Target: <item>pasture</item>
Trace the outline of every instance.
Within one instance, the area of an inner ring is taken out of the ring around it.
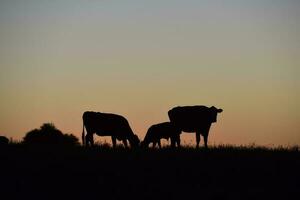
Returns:
[[[300,153],[298,147],[282,148],[270,148],[251,146],[242,147],[236,146],[219,146],[211,147],[207,150],[203,148],[197,149],[188,146],[178,149],[165,148],[161,149],[125,149],[119,146],[114,149],[107,145],[85,148],[81,146],[73,147],[35,147],[18,144],[11,144],[0,149],[1,166],[0,164],[1,177],[0,181],[1,199],[74,199],[183,199],[293,199],[300,196]]]

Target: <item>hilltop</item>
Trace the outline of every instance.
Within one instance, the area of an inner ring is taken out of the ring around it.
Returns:
[[[81,146],[73,147],[35,147],[18,144],[12,144],[0,150],[1,168],[1,195],[19,199],[36,198],[47,198],[51,199],[67,197],[68,199],[75,198],[89,199],[94,198],[101,199],[186,199],[196,197],[200,199],[289,199],[300,194],[300,187],[298,183],[300,179],[300,153],[298,147],[288,148],[270,148],[252,146],[246,147],[222,146],[212,147],[207,150],[202,148],[198,149],[187,147],[176,149],[165,148],[161,149],[139,149],[133,150],[120,147],[113,149],[107,145],[90,148],[85,148]]]

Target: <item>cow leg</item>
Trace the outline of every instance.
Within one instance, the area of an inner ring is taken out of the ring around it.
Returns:
[[[113,148],[117,147],[116,146],[116,137],[112,136],[112,140]]]
[[[84,135],[85,139],[85,146],[89,146],[89,137],[90,137],[88,133],[85,137]]]
[[[176,139],[173,137],[171,137],[171,146],[173,149],[176,145]]]
[[[93,134],[88,133],[86,136],[86,146],[89,146],[89,143],[92,147],[94,145]]]
[[[91,134],[90,143],[91,141],[91,146],[94,146],[94,141],[93,134]]]
[[[208,143],[208,138],[210,127],[211,124],[207,127],[208,128],[203,131],[204,142],[205,148],[208,148],[207,141]]]
[[[199,148],[199,144],[201,139],[200,134],[200,132],[196,132],[196,147]]]
[[[161,143],[159,139],[158,141],[158,145],[161,150]]]
[[[205,148],[209,147],[207,145],[208,138],[208,135],[204,135],[203,138],[204,136],[204,140]]]
[[[86,146],[89,146],[89,138],[88,133],[85,137],[84,135],[85,139],[84,145]]]
[[[128,144],[126,139],[124,139],[122,140],[125,147],[126,148],[128,148]]]
[[[175,137],[177,138],[176,139],[177,147],[180,147],[180,141],[181,143],[180,139],[180,135],[179,135]]]
[[[152,146],[154,149],[157,143],[157,141],[153,141],[153,146]]]

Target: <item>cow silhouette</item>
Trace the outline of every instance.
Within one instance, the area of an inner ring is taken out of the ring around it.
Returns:
[[[207,143],[209,131],[212,123],[216,122],[217,120],[217,114],[222,112],[224,110],[220,109],[215,108],[217,107],[211,106],[213,107],[208,107],[200,105],[195,105],[197,106],[184,106],[180,107],[180,106],[173,108],[172,109],[168,111],[168,115],[170,119],[170,120],[176,127],[182,131],[187,132],[195,132],[196,134],[196,145],[197,149],[199,146],[200,140],[200,136],[201,134],[204,138],[204,144],[207,149]]]
[[[116,140],[120,140],[123,141],[125,147],[128,147],[127,140],[129,141],[131,147],[137,147],[140,143],[139,139],[133,132],[126,118],[120,115],[110,113],[106,113],[96,112],[87,111],[82,116],[83,120],[83,124],[82,139],[84,145],[89,146],[94,144],[93,134],[95,133],[99,136],[111,136],[112,140],[113,147],[116,147]],[[86,130],[86,137],[84,131],[84,127]]]
[[[171,146],[174,147],[175,147],[177,143],[178,148],[180,145],[180,136],[181,130],[175,127],[172,123],[168,122],[165,122],[157,124],[151,126],[148,130],[146,134],[144,139],[141,144],[142,147],[148,147],[150,143],[153,143],[153,147],[155,147],[157,143],[160,149],[161,148],[161,144],[160,140],[163,139],[167,139],[167,140],[171,138]]]

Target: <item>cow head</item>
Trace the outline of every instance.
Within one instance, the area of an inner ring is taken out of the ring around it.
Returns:
[[[130,140],[130,144],[132,148],[135,148],[139,146],[140,142],[140,141],[137,135],[133,135],[130,139],[129,142]]]
[[[148,147],[149,143],[148,144],[145,140],[143,141],[142,141],[140,145],[142,147],[140,148],[144,148]]]
[[[213,106],[209,108],[210,110],[211,121],[214,122],[218,121],[217,120],[217,114],[223,112],[223,110],[221,109],[217,109],[217,108]]]

